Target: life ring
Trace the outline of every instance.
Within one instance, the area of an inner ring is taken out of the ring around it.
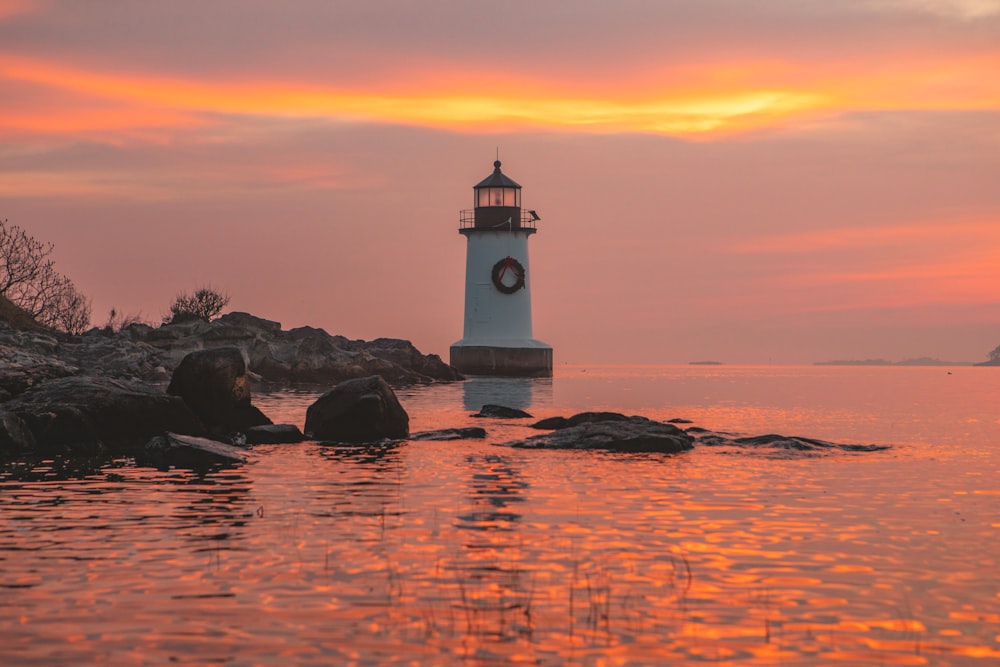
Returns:
[[[525,270],[522,264],[512,257],[508,256],[500,260],[492,267],[492,281],[497,290],[505,294],[512,294],[525,287]],[[504,280],[511,273],[515,279],[512,284],[505,283]]]

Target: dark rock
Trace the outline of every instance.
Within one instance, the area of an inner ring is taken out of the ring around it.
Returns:
[[[409,418],[390,386],[379,376],[371,376],[342,382],[315,401],[307,410],[305,431],[308,436],[319,439],[346,442],[371,442],[386,438],[404,438],[408,436]]]
[[[631,418],[623,414],[615,412],[599,411],[597,412],[585,412],[576,414],[568,419],[568,426],[570,427],[585,423],[608,422],[621,422],[630,421]]]
[[[235,446],[204,438],[182,435],[168,432],[164,435],[154,437],[146,443],[143,451],[142,462],[153,467],[163,468],[174,467],[198,469],[220,465],[229,465],[247,462],[244,456],[245,451]]]
[[[212,433],[226,434],[244,431],[250,427],[271,424],[270,420],[251,404],[251,390],[245,362],[241,351],[233,346],[192,352],[185,357],[175,371],[166,392],[181,397],[199,417]]]
[[[469,439],[481,439],[485,438],[487,434],[485,429],[477,427],[470,427],[466,428],[454,428],[431,431],[418,432],[410,435],[408,439],[416,441],[447,441]]]
[[[0,324],[0,388],[8,398],[19,395],[31,387],[47,380],[75,375],[81,372],[79,368],[53,355],[59,348],[59,341],[55,336],[40,330],[19,331],[13,329],[5,324]]]
[[[471,415],[474,417],[514,419],[519,418],[531,418],[532,415],[522,410],[498,405],[489,404],[483,405],[479,413]]]
[[[690,424],[694,422],[688,419],[682,418],[673,418],[665,421],[667,423],[678,424]]]
[[[708,446],[738,447],[752,451],[764,451],[774,453],[796,453],[814,456],[832,453],[839,451],[854,452],[865,452],[886,450],[891,447],[884,445],[842,444],[798,436],[787,436],[776,434],[740,437],[698,429],[688,429],[692,433],[697,433],[697,444]]]
[[[134,453],[150,436],[167,431],[201,434],[206,428],[182,399],[142,383],[81,376],[75,376],[47,381],[30,389],[4,405],[4,409],[15,414],[30,428],[39,449],[49,451],[58,450],[73,453],[89,453],[106,450]]]
[[[218,318],[215,322],[227,327],[259,332],[264,334],[275,335],[281,333],[281,323],[254,316],[244,312],[232,312]]]
[[[305,437],[297,426],[289,424],[272,424],[251,427],[245,430],[246,442],[249,445],[260,444],[281,444],[298,443],[304,441]]]
[[[34,436],[22,419],[12,412],[0,411],[0,454],[7,455],[15,454],[34,450],[36,444]]]
[[[627,421],[608,421],[586,422],[505,444],[513,447],[551,449],[591,449],[624,452],[651,452],[676,453],[692,449],[694,438],[675,426],[634,416]]]
[[[629,421],[629,417],[623,414],[615,412],[597,411],[590,411],[579,413],[569,418],[565,418],[560,416],[541,420],[531,425],[532,428],[543,430],[556,430],[574,426],[584,423],[611,421]]]
[[[564,428],[568,426],[568,419],[561,416],[552,417],[543,419],[530,425],[531,428],[542,430],[556,430]]]

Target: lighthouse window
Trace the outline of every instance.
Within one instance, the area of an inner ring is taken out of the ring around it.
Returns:
[[[477,207],[513,207],[520,206],[520,193],[518,189],[514,188],[482,188],[477,191]]]

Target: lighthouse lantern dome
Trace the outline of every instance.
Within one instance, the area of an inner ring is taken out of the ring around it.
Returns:
[[[494,172],[474,186],[475,229],[496,229],[503,227],[510,229],[517,229],[521,227],[521,185],[501,172],[501,163],[498,159],[494,164]]]

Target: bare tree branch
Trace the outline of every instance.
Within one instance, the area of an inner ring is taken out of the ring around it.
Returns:
[[[0,293],[27,313],[41,325],[73,333],[81,333],[89,326],[91,310],[90,301],[79,293],[70,279],[54,270],[54,261],[48,258],[55,246],[37,241],[18,226],[9,224],[6,219],[0,221]]]

